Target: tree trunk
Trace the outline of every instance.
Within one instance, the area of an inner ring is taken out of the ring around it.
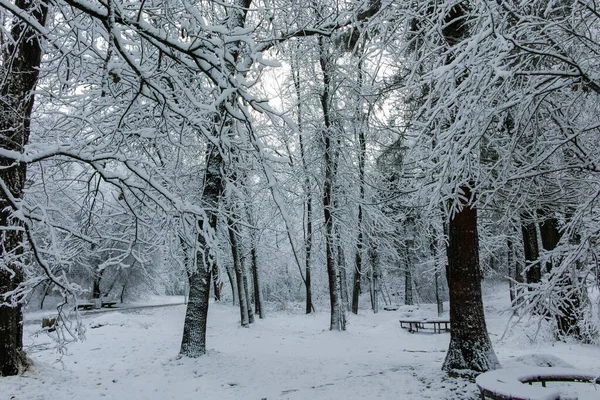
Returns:
[[[251,251],[251,258],[254,293],[255,307],[256,313],[258,313],[260,319],[264,319],[266,315],[264,310],[261,289],[258,267],[258,263],[256,245],[257,244],[253,244]]]
[[[246,305],[248,316],[248,321],[251,325],[255,321],[253,308],[252,308],[254,301],[250,288],[248,276],[248,270],[244,258],[240,257],[240,265],[242,269],[242,273],[244,288],[244,292],[246,300]],[[238,244],[242,241],[238,240]]]
[[[242,327],[249,327],[248,303],[247,300],[243,274],[241,263],[239,255],[238,238],[234,221],[229,216],[227,219],[229,236],[235,274],[237,285],[237,292],[239,301],[240,315],[240,323]]]
[[[443,300],[441,296],[440,289],[441,282],[440,271],[437,254],[437,249],[435,235],[431,242],[431,249],[433,257],[434,263],[434,274],[435,294],[437,309],[437,313],[438,317],[442,316],[444,311],[443,306]]]
[[[526,280],[527,284],[533,284],[541,282],[541,267],[539,261],[539,250],[535,223],[530,221],[531,217],[532,216],[523,214],[522,217],[522,227],[521,225],[523,239],[524,251],[524,255],[526,264],[525,268]]]
[[[223,161],[220,151],[212,145],[207,148],[207,157],[204,187],[202,197],[203,202],[207,207],[208,226],[205,226],[205,220],[200,220],[198,224],[199,232],[197,236],[198,246],[198,251],[196,255],[196,265],[188,271],[189,287],[189,297],[184,321],[184,325],[180,355],[195,358],[206,354],[206,332],[209,302],[211,278],[211,267],[213,260],[206,238],[210,236],[216,231],[217,223],[217,213],[218,205],[223,189],[223,178],[221,173]]]
[[[478,234],[477,225],[477,209],[463,201],[461,212],[457,212],[449,222],[448,229],[449,233],[447,278],[449,288],[450,306],[451,336],[449,348],[443,367],[444,371],[469,370],[483,372],[500,367],[488,335],[483,308],[481,283],[482,277],[479,261]],[[470,188],[462,187],[466,199],[471,198]]]
[[[300,83],[300,72],[293,61],[291,66],[297,100],[297,110],[298,114],[297,119],[299,134],[299,143],[300,153],[304,177],[304,191],[305,197],[304,206],[306,210],[306,227],[304,239],[305,245],[305,278],[306,300],[306,314],[314,313],[314,308],[312,304],[311,275],[312,230],[313,219],[312,210],[312,193],[308,168],[305,152],[303,125],[303,116]]]
[[[15,290],[22,283],[24,278],[21,266],[23,231],[16,226],[20,224],[11,218],[15,207],[14,201],[22,199],[26,173],[26,164],[17,164],[9,158],[0,157],[0,180],[6,188],[0,190],[0,225],[2,232],[0,251],[1,264],[0,269],[0,376],[15,375],[26,368],[27,363],[23,348],[23,325],[22,304],[9,298],[4,299],[4,295]],[[3,59],[4,77],[0,89],[0,149],[21,153],[28,142],[30,131],[30,121],[34,100],[33,91],[37,84],[42,53],[41,44],[35,30],[30,28],[17,18],[13,18],[11,37]],[[16,0],[13,4],[42,25],[46,25],[47,5],[44,1],[36,2],[24,0]]]
[[[348,284],[347,271],[344,254],[339,227],[336,223],[335,230],[335,236],[337,252],[337,264],[339,269],[340,279],[340,289],[342,305],[344,310],[350,311],[350,305],[348,291]],[[334,204],[334,208],[338,209],[337,200]]]
[[[104,274],[105,269],[101,269],[101,270],[97,268],[95,272],[94,271],[94,276],[92,294],[92,298],[95,299],[100,299],[101,297],[101,291],[100,286],[103,274]]]
[[[404,280],[405,286],[404,295],[404,301],[405,305],[413,305],[413,286],[411,270],[411,265],[408,248],[406,248],[405,258],[406,262],[404,273]]]
[[[226,266],[226,270],[230,284],[232,292],[232,305],[235,306],[238,304],[237,290],[236,292],[237,285],[234,274],[233,274],[230,266]]]
[[[212,275],[214,298],[217,302],[221,301],[221,291],[222,285],[220,277],[219,268],[216,262],[217,261],[213,261],[211,267]]]
[[[557,287],[560,291],[559,297],[560,301],[558,308],[560,312],[554,316],[557,323],[558,337],[571,336],[581,340],[581,330],[579,323],[582,317],[581,312],[582,303],[584,302],[581,288],[584,284],[577,279],[577,271],[580,270],[579,262],[575,262],[575,274],[570,274],[570,271],[565,271],[560,278]],[[553,217],[544,220],[540,225],[540,229],[542,246],[545,251],[551,251],[555,249],[560,241],[562,235],[559,229],[559,224],[557,218]],[[552,270],[552,264],[549,260],[546,264],[546,270],[549,274]]]
[[[330,96],[329,92],[330,88],[330,61],[322,37],[319,37],[320,64],[323,75],[323,91],[321,95],[321,106],[323,111],[323,115],[325,128],[323,133],[324,139],[324,161],[325,177],[323,187],[323,207],[325,230],[326,260],[329,288],[331,313],[330,320],[330,330],[345,330],[345,316],[338,283],[338,269],[334,257],[334,226],[332,210],[333,188],[333,184],[336,167],[331,135],[333,134],[330,111]]]
[[[371,248],[369,252],[370,252],[371,263],[372,273],[373,278],[371,284],[372,288],[371,290],[373,294],[372,305],[374,313],[378,313],[379,309],[379,294],[380,282],[379,278],[380,274],[379,260],[379,256],[376,249]]]

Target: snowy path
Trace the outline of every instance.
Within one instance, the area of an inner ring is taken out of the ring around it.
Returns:
[[[36,365],[22,377],[0,379],[0,399],[30,400],[95,399],[137,400],[236,399],[443,399],[462,400],[477,398],[475,385],[464,380],[448,378],[440,371],[450,334],[409,333],[398,325],[401,311],[373,313],[365,311],[360,316],[349,316],[348,332],[331,332],[325,329],[328,325],[328,313],[309,316],[272,313],[267,319],[258,321],[249,330],[237,326],[238,311],[230,305],[211,305],[209,325],[209,355],[198,359],[175,359],[179,348],[185,306],[131,310],[126,313],[113,312],[86,318],[87,340],[70,345],[67,354],[58,363],[56,351],[47,349],[48,338],[44,335],[25,339]],[[551,353],[580,368],[598,368],[600,349],[590,346],[543,343],[535,346],[518,330],[502,342],[497,342],[507,319],[491,309],[489,321],[492,338],[501,361],[506,367],[524,362],[521,356],[533,353]],[[592,394],[591,400],[600,398],[599,391]]]

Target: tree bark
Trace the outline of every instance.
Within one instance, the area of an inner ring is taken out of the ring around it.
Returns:
[[[249,324],[248,303],[246,295],[245,285],[241,263],[239,255],[238,238],[238,233],[237,235],[235,224],[232,219],[228,216],[228,230],[230,243],[237,286],[237,292],[239,301],[240,315],[240,325],[247,328]]]
[[[447,279],[449,288],[450,306],[451,336],[449,348],[443,367],[444,371],[469,370],[483,372],[500,367],[488,335],[483,308],[481,283],[482,277],[479,261],[479,255],[477,221],[477,210],[464,201],[461,208],[449,222],[448,227],[449,243],[447,249],[448,254]],[[463,187],[464,195],[467,199],[472,198],[469,187]]]
[[[257,244],[253,243],[251,251],[251,258],[254,293],[255,307],[256,313],[258,313],[260,319],[264,319],[266,315],[263,305],[263,300],[261,290],[260,280],[258,266],[258,261],[256,245]]]
[[[527,284],[531,284],[540,283],[542,274],[539,259],[539,251],[536,228],[535,223],[526,220],[531,218],[529,217],[525,216],[521,218],[525,220],[522,224],[522,231],[524,250],[524,255],[526,264],[525,269],[526,280]]]
[[[300,73],[299,68],[295,68],[295,63],[292,61],[292,74],[297,100],[297,110],[298,114],[297,119],[299,134],[299,144],[301,160],[304,176],[304,183],[303,187],[305,196],[304,205],[306,212],[306,227],[304,239],[305,245],[305,277],[306,301],[306,314],[314,313],[314,308],[312,304],[311,275],[312,232],[313,217],[312,212],[312,194],[309,171],[306,159],[305,150],[303,126],[303,115],[300,84]]]
[[[184,325],[180,355],[195,358],[206,354],[206,332],[209,302],[212,264],[211,250],[206,239],[210,234],[216,231],[218,217],[217,213],[218,205],[223,189],[223,179],[222,172],[223,160],[220,152],[213,144],[207,148],[207,159],[202,199],[207,208],[206,212],[208,221],[208,228],[204,225],[206,221],[200,220],[198,224],[199,231],[197,238],[199,249],[196,255],[196,265],[188,270],[189,288],[189,297],[184,321]]]
[[[326,262],[328,277],[330,300],[330,330],[345,330],[345,316],[338,283],[338,269],[335,262],[333,237],[334,233],[334,226],[332,209],[333,189],[333,184],[336,167],[335,164],[334,149],[332,143],[332,127],[330,111],[330,61],[321,36],[318,39],[319,44],[320,64],[323,75],[323,91],[320,99],[323,115],[325,128],[323,134],[324,138],[324,161],[325,177],[323,187],[323,207],[325,230]]]
[[[23,325],[22,304],[9,298],[4,298],[5,294],[14,290],[22,283],[24,278],[20,263],[23,250],[22,244],[23,236],[22,230],[16,227],[20,224],[11,217],[16,205],[12,202],[22,199],[26,173],[26,164],[17,164],[9,158],[0,157],[0,180],[4,186],[0,191],[0,225],[3,229],[0,250],[0,257],[2,264],[0,268],[0,376],[16,375],[28,366],[23,349]],[[30,138],[30,122],[34,101],[33,91],[37,85],[42,53],[41,43],[35,31],[16,18],[13,18],[12,37],[3,60],[3,68],[7,69],[0,91],[0,148],[21,153]],[[14,4],[42,25],[46,24],[47,4],[43,1],[16,0]]]

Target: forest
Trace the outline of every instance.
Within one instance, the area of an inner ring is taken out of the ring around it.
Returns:
[[[183,358],[211,358],[209,310],[215,304],[235,305],[240,327],[258,326],[271,310],[302,309],[298,314],[328,313],[326,330],[353,331],[352,316],[410,304],[436,304],[437,315],[449,314],[452,330],[441,368],[446,373],[483,372],[501,367],[486,326],[481,285],[501,281],[512,320],[539,320],[551,328],[555,340],[595,347],[600,344],[600,100],[600,3],[594,0],[221,0],[0,0],[0,363],[0,377],[21,374],[30,364],[24,344],[24,313],[44,308],[45,300],[58,312],[52,328],[58,348],[86,336],[79,313],[71,311],[78,301],[109,298],[122,303],[149,294],[187,296],[178,355]]]

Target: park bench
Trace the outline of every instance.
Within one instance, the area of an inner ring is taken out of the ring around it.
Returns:
[[[415,332],[419,332],[419,329],[425,329],[428,327],[425,325],[432,325],[434,333],[441,333],[442,331],[449,332],[450,330],[450,320],[447,318],[435,317],[433,318],[406,318],[400,320],[401,328],[408,329],[411,333]]]
[[[91,310],[95,308],[96,306],[94,302],[86,301],[77,301],[75,306],[74,309],[79,310]]]
[[[100,299],[96,299],[92,301],[82,300],[76,302],[75,309],[82,310],[90,310],[100,308],[111,308],[117,304],[117,301],[105,298]]]
[[[117,301],[109,299],[103,298],[101,301],[101,307],[106,308],[111,308],[117,304]]]
[[[561,397],[560,391],[554,388],[546,388],[546,382],[577,382],[600,383],[600,376],[589,372],[569,368],[547,367],[528,367],[501,369],[487,372],[479,375],[476,379],[476,383],[480,391],[481,399],[498,400],[567,400],[567,397]],[[532,384],[537,382],[541,383],[541,386],[533,386]],[[568,400],[576,400],[577,398],[569,397]]]

